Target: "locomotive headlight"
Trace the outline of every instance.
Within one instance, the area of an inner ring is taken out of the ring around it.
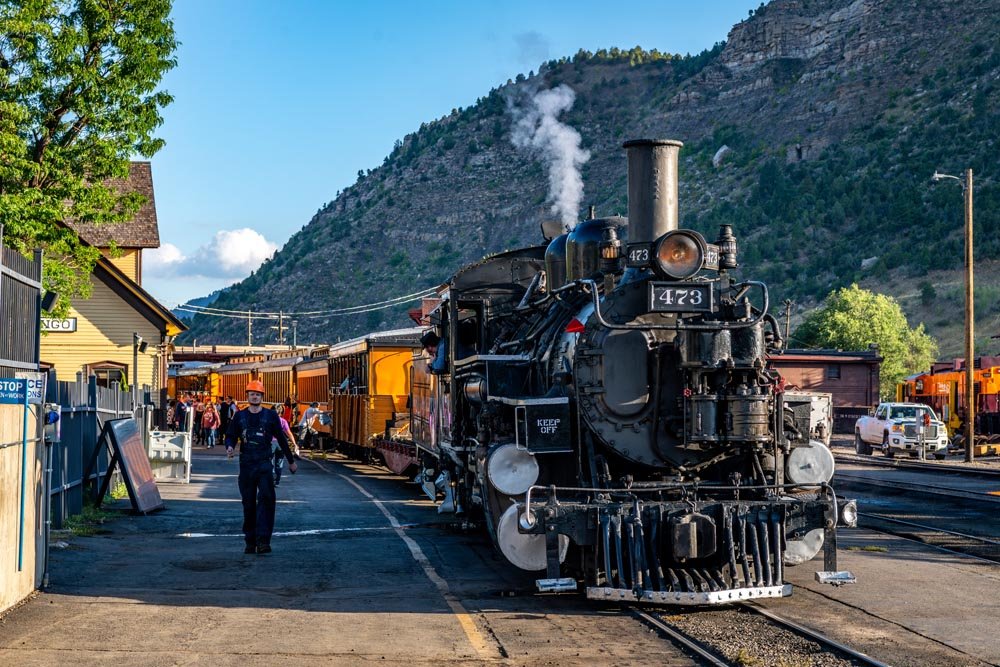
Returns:
[[[842,504],[840,511],[840,524],[847,527],[856,527],[858,520],[858,513],[857,502],[854,500],[850,500]]]
[[[670,278],[680,280],[690,278],[703,268],[706,251],[706,242],[700,234],[691,230],[674,230],[662,236],[656,245],[655,263],[660,272]]]

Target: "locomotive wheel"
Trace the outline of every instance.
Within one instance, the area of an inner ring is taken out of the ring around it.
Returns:
[[[856,454],[861,455],[871,455],[872,453],[871,445],[864,441],[862,439],[859,431],[855,431],[855,446]]]

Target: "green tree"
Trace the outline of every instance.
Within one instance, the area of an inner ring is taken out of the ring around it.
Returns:
[[[176,64],[174,28],[169,16],[172,0],[0,0],[0,215],[5,243],[26,255],[39,246],[46,252],[44,286],[61,294],[59,311],[65,310],[72,296],[89,296],[89,276],[99,256],[98,250],[83,245],[65,221],[96,223],[130,220],[145,201],[141,194],[122,194],[104,184],[109,178],[125,179],[134,156],[152,157],[165,143],[152,135],[162,121],[159,111],[173,100],[169,94],[157,88],[163,74]]]
[[[907,375],[929,368],[936,357],[938,349],[936,341],[925,333],[923,323],[911,329],[901,308],[894,298],[859,288],[856,283],[848,287],[833,291],[826,297],[825,305],[809,314],[793,335],[797,343],[807,346],[851,350],[867,349],[870,344],[877,344],[884,359],[880,371],[880,392],[883,397],[892,396],[897,382]]]

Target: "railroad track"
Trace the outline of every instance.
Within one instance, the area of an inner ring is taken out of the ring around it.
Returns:
[[[922,461],[910,459],[894,458],[890,459],[880,455],[871,455],[873,456],[836,454],[835,461],[840,464],[855,464],[860,463],[873,466],[912,470],[932,471],[936,473],[942,473],[954,475],[967,475],[983,477],[1000,477],[1000,468],[988,468],[941,462]]]
[[[859,512],[863,527],[872,529],[914,541],[946,551],[963,555],[992,563],[1000,563],[1000,541],[985,537],[950,530],[916,522],[873,513]]]
[[[874,479],[870,477],[846,473],[838,471],[835,476],[836,481],[908,492],[966,499],[989,503],[1000,503],[1000,495],[963,489],[935,484],[926,484],[915,482],[904,482],[892,480]]]
[[[818,652],[830,655],[822,664],[829,665],[886,667],[886,664],[807,627],[780,616],[751,601],[724,608],[671,615],[631,606],[628,610],[638,619],[690,653],[705,664],[720,667],[751,664],[812,664]]]

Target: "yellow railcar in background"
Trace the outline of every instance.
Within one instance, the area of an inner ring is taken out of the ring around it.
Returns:
[[[321,347],[312,350],[308,356],[296,365],[295,371],[296,377],[296,396],[299,416],[303,415],[312,403],[316,403],[322,415],[313,421],[312,428],[319,436],[329,438],[331,434],[331,421],[329,417],[329,402],[331,390],[331,385],[329,373],[329,347]]]
[[[265,389],[264,402],[272,404],[279,410],[287,397],[295,400],[297,391],[295,372],[296,365],[304,360],[307,355],[306,351],[293,349],[273,353],[267,361],[260,362],[257,366],[257,378],[263,382]]]
[[[420,350],[419,337],[424,329],[410,328],[371,334],[335,345],[329,349],[327,377],[331,387],[328,405],[330,420],[330,438],[339,445],[346,446],[361,458],[370,459],[379,443],[398,422],[406,421],[409,415],[408,403],[414,352]]]
[[[231,396],[239,403],[245,404],[246,398],[246,385],[252,380],[259,379],[257,370],[261,363],[265,361],[265,355],[250,355],[231,359],[228,363],[218,369],[218,382],[219,392],[218,396],[220,399]]]

